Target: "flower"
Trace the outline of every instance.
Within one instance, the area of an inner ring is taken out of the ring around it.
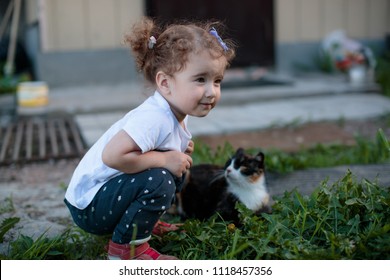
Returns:
[[[357,41],[347,37],[344,31],[340,30],[337,30],[332,32],[323,40],[322,45],[322,49],[325,55],[331,59],[332,68],[343,72],[347,72],[351,67],[358,65],[362,65],[369,68],[375,68],[376,62],[373,54],[370,48],[367,47]]]
[[[335,65],[337,69],[343,72],[347,71],[352,67],[356,65],[363,65],[366,63],[366,59],[363,53],[361,52],[351,52],[347,51],[344,57],[335,60]]]

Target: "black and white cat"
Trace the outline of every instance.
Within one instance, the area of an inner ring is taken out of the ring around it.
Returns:
[[[264,164],[264,155],[261,151],[255,156],[246,155],[242,148],[239,148],[233,157],[227,161],[224,168],[220,166],[208,164],[204,164],[193,166],[189,171],[188,181],[183,188],[180,195],[178,212],[183,216],[188,218],[207,219],[217,212],[224,220],[238,222],[238,212],[235,208],[236,202],[240,201],[249,209],[256,213],[266,212],[270,212],[270,196],[266,186]]]

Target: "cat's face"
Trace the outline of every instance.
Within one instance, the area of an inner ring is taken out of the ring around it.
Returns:
[[[227,162],[225,166],[225,176],[228,181],[234,183],[255,183],[264,178],[264,154],[260,151],[256,156],[252,156],[245,154],[243,149],[239,148],[234,156],[229,160]]]

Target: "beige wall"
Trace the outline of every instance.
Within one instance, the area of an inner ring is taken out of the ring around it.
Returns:
[[[140,18],[143,14],[143,0],[26,0],[37,3],[27,5],[29,18],[34,18],[34,13],[31,9],[37,10],[41,28],[41,43],[44,52],[78,50],[105,49],[121,47],[123,35],[129,27],[132,22]],[[277,43],[287,43],[319,41],[327,34],[336,29],[344,29],[351,38],[382,39],[386,33],[390,33],[390,0],[275,0],[276,36]]]
[[[105,49],[121,47],[124,33],[128,30],[132,22],[140,18],[143,13],[143,0],[43,0],[39,0],[39,15],[41,30],[41,43],[44,52],[53,51],[85,50],[96,49]]]
[[[341,29],[345,30],[348,36],[353,38],[378,39],[383,38],[386,33],[390,33],[390,0],[276,0],[275,4],[276,16],[276,37],[278,42],[285,43],[312,41],[316,41],[320,40],[330,32],[337,29]]]

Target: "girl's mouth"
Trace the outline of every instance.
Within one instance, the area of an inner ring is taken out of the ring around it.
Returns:
[[[213,107],[213,103],[201,103],[201,107],[202,106],[207,109],[212,109]]]

